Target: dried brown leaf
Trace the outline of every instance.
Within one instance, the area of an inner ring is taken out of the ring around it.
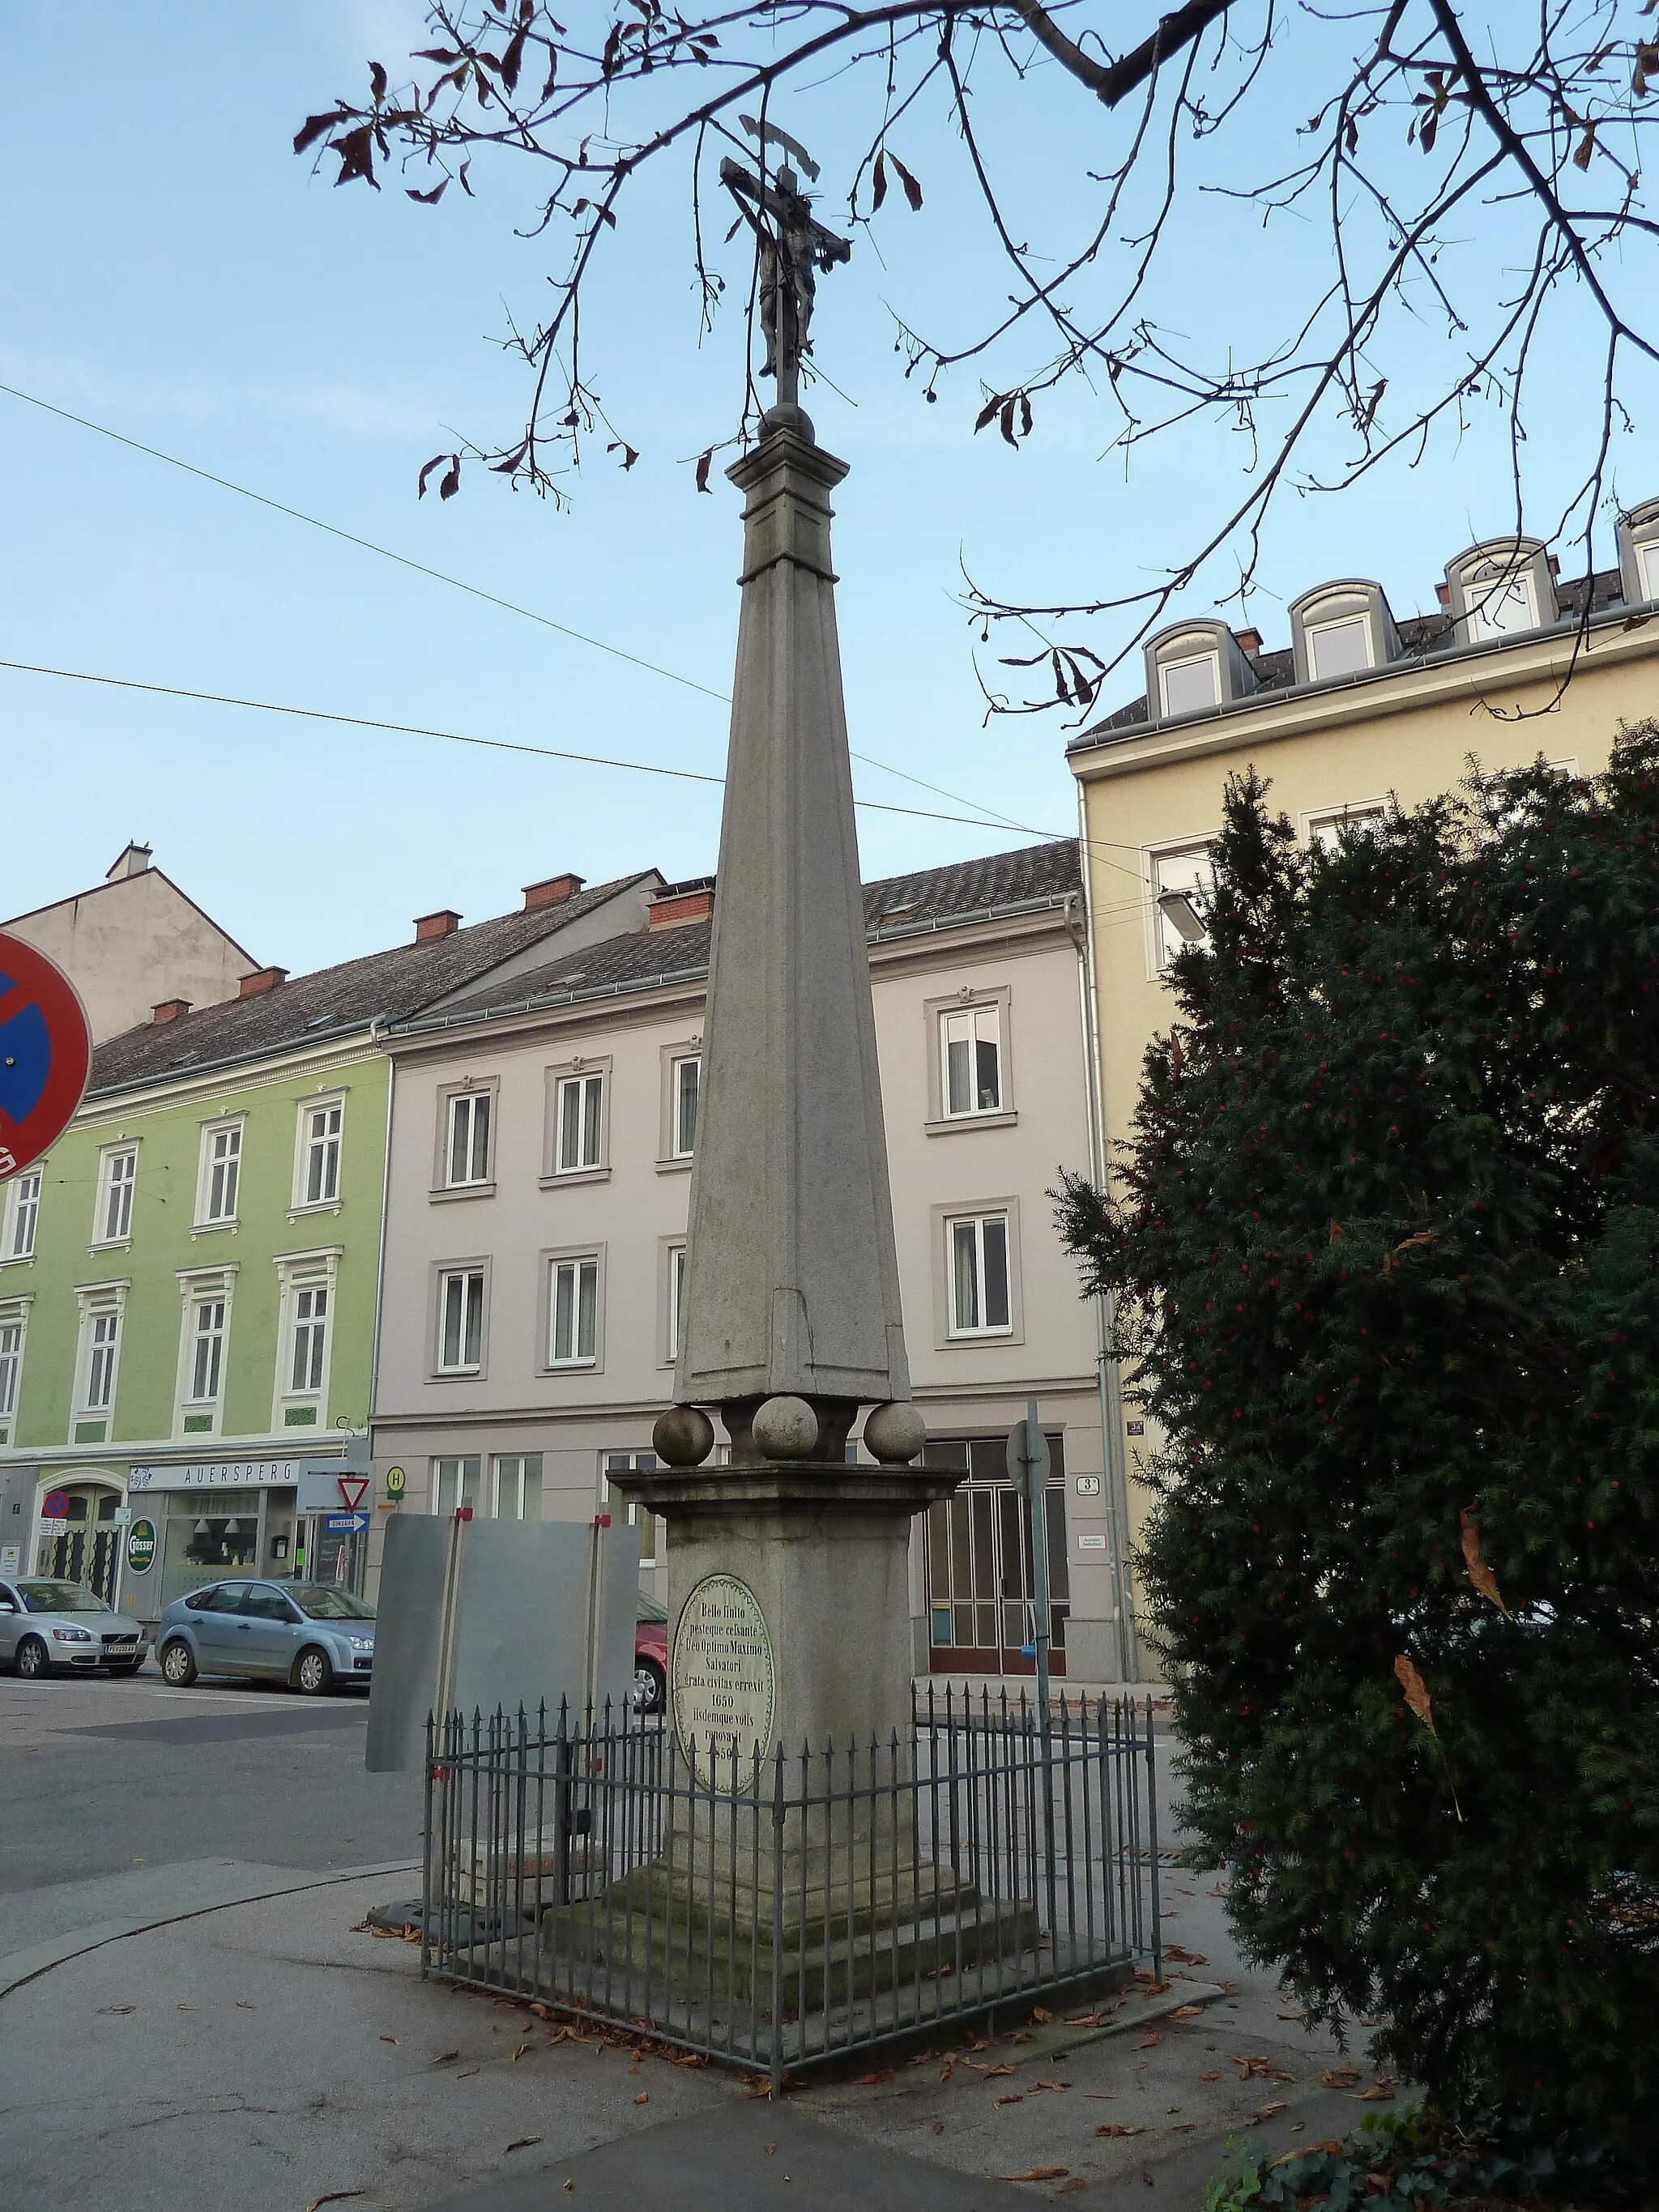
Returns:
[[[1508,1618],[1509,1610],[1503,1598],[1492,1569],[1482,1556],[1478,1523],[1472,1510],[1465,1509],[1460,1512],[1461,1544],[1469,1580],[1477,1591]]]
[[[1394,1671],[1402,1687],[1407,1706],[1431,1734],[1435,1733],[1431,1698],[1420,1675],[1409,1657],[1402,1653],[1394,1662]]]
[[[1008,2181],[1036,2181],[1063,2179],[1068,2174],[1069,2169],[1061,2166],[1045,2166],[1034,2167],[1018,2173],[1005,2175],[998,2178]]]
[[[509,2154],[539,2144],[544,2140],[540,2135],[512,2140],[505,2148],[506,2154]]]

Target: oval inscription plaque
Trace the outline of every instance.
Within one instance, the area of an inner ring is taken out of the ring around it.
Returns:
[[[685,1599],[676,1630],[671,1666],[674,1730],[683,1754],[694,1737],[701,1761],[712,1744],[728,1755],[734,1742],[745,1758],[757,1744],[763,1752],[771,1750],[776,1686],[773,1651],[764,1614],[752,1590],[736,1577],[714,1574],[697,1583]]]

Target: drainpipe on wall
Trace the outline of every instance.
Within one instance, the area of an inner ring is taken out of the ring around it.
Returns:
[[[1121,1371],[1110,1351],[1112,1310],[1109,1293],[1097,1293],[1093,1298],[1097,1338],[1097,1370],[1105,1475],[1108,1562],[1112,1584],[1120,1680],[1129,1684],[1140,1680],[1131,1562]],[[1081,927],[1073,926],[1076,908],[1068,909],[1067,926],[1079,955],[1079,1006],[1087,1082],[1091,1178],[1103,1194],[1106,1188],[1107,1170],[1098,1018],[1093,954],[1093,921],[1084,794],[1080,786],[1078,794],[1079,869],[1083,888]]]
[[[392,1155],[392,1121],[395,1102],[395,1066],[388,1054],[387,1108],[384,1146],[379,1237],[371,1352],[371,1365],[366,1423],[372,1469],[374,1414],[378,1401],[378,1386],[381,1347],[383,1295],[387,1244],[390,1163]],[[370,1045],[379,1045],[384,1035],[384,1018],[376,1015],[371,1022],[369,1034]],[[374,1511],[372,1476],[369,1502]],[[370,1520],[371,1540],[374,1522]]]

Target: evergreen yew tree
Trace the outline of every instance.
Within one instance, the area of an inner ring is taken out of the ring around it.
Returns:
[[[1207,943],[1175,963],[1176,1024],[1148,1050],[1138,1113],[1110,1200],[1073,1177],[1061,1194],[1061,1227],[1091,1287],[1114,1293],[1121,1351],[1160,1437],[1140,1571],[1153,1632],[1173,1680],[1198,1863],[1232,1869],[1230,1915],[1248,1955],[1279,1965],[1312,2018],[1385,2017],[1378,2053],[1441,2104],[1493,2103],[1557,2146],[1607,2146],[1632,2176],[1659,2170],[1659,725],[1623,732],[1607,775],[1576,780],[1536,767],[1401,814],[1331,853],[1301,850],[1253,774],[1230,786]]]

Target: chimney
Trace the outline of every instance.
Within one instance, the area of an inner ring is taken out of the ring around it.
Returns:
[[[461,915],[453,909],[440,909],[414,919],[415,941],[417,945],[438,940],[453,934],[460,924]]]
[[[524,911],[528,912],[564,902],[582,887],[585,879],[579,875],[568,872],[524,887]]]
[[[289,971],[283,968],[272,966],[262,969],[243,975],[239,982],[239,998],[248,999],[269,993],[285,981]]]
[[[1450,601],[1450,589],[1449,584],[1442,580],[1436,587],[1438,602],[1443,609],[1449,608]]]
[[[1261,634],[1252,627],[1235,631],[1236,641],[1243,651],[1248,654],[1254,654],[1261,651],[1262,641]]]
[[[173,998],[159,1003],[153,1007],[153,1024],[159,1025],[176,1020],[191,1010],[191,1002],[182,998]]]
[[[113,882],[143,873],[149,869],[153,848],[136,842],[128,845],[106,872],[106,882]]]
[[[715,879],[710,877],[665,886],[651,898],[647,911],[647,927],[654,930],[708,920],[712,916]]]

